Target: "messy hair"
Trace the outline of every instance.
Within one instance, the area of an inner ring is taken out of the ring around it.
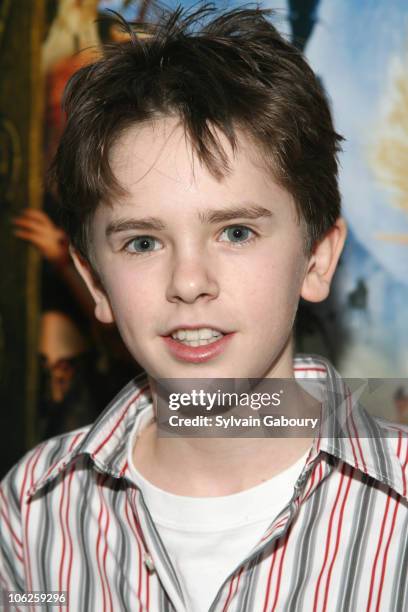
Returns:
[[[180,8],[163,14],[156,24],[135,27],[122,21],[129,35],[128,41],[106,47],[103,56],[96,62],[81,68],[69,81],[63,98],[67,121],[54,162],[53,169],[63,213],[63,223],[73,245],[86,258],[89,254],[89,228],[93,212],[101,202],[109,203],[120,188],[109,165],[110,150],[124,130],[133,125],[170,116],[178,117],[197,157],[219,181],[229,172],[228,157],[217,135],[219,131],[225,135],[233,150],[237,148],[237,130],[241,131],[256,144],[275,180],[293,196],[300,219],[305,222],[308,250],[328,231],[340,214],[340,198],[337,179],[337,155],[341,138],[334,130],[328,102],[320,83],[300,52],[280,35],[270,21],[270,11],[257,8],[243,8],[220,12],[208,4],[190,11]]]

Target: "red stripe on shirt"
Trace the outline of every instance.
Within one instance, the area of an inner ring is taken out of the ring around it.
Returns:
[[[16,550],[15,544],[15,540],[19,545],[19,542],[15,535],[11,525],[7,517],[3,511],[2,510],[1,514],[8,529],[13,538],[13,544],[14,552],[19,560],[23,563],[24,563],[24,559],[21,554],[18,550]]]
[[[300,501],[303,503],[306,500],[310,493],[313,487],[314,481],[315,480],[316,470],[318,469],[318,465],[316,464],[312,470],[312,471],[309,477],[309,480],[307,488],[304,492],[302,496]]]
[[[327,608],[327,603],[330,584],[332,572],[339,547],[345,507],[353,477],[354,472],[354,468],[351,468],[350,474],[348,476],[348,481],[345,493],[341,507],[340,512],[339,521],[337,531],[336,541],[331,563],[329,568],[328,575],[326,582],[324,598],[323,607],[324,612]],[[346,473],[346,464],[343,464],[342,473],[345,477]]]
[[[369,594],[367,605],[367,612],[370,610],[373,596],[374,585],[375,581],[376,570],[379,556],[383,540],[386,521],[389,509],[390,501],[391,489],[389,489],[386,505],[382,521],[376,552],[371,574]]]
[[[347,404],[347,417],[346,422],[347,426],[348,440],[349,441],[353,456],[356,467],[359,469],[359,463],[358,461],[354,443],[353,442],[353,436],[350,429],[351,408],[351,404],[350,397],[349,395],[346,396]]]
[[[11,521],[9,513],[8,504],[3,492],[0,487],[0,495],[3,501],[3,505],[4,509],[1,510],[1,514],[12,538],[13,542],[13,547],[16,555],[18,556],[19,560],[23,562],[23,558],[20,551],[23,547],[22,541],[18,537],[13,528],[11,524]],[[17,544],[20,550],[17,550],[15,546]]]
[[[106,611],[106,593],[104,577],[103,577],[99,551],[102,537],[103,527],[102,520],[103,522],[104,506],[102,500],[101,488],[108,477],[107,475],[98,474],[97,478],[98,490],[100,502],[100,508],[97,520],[98,526],[98,533],[96,545],[96,553],[97,563],[100,580],[102,587],[103,606],[102,608],[104,612]]]
[[[279,564],[277,583],[275,590],[275,595],[273,603],[271,612],[275,611],[278,600],[280,588],[283,565],[284,560],[288,541],[290,533],[292,529],[293,523],[292,523],[289,528],[285,536],[280,559]]]
[[[33,454],[30,459],[27,463],[24,470],[23,480],[21,489],[20,493],[19,502],[20,507],[21,507],[23,502],[23,498],[26,488],[26,483],[28,475],[29,470],[32,462],[35,456],[35,454]]]
[[[141,528],[141,524],[138,513],[136,497],[137,495],[137,491],[133,491],[133,507],[132,509],[135,521],[134,522],[135,527],[136,531],[136,537],[140,539],[141,544],[144,550],[148,553],[147,545]],[[151,591],[147,590],[146,595],[146,603],[147,609],[149,609],[150,601],[149,596],[150,598],[150,592]],[[148,589],[149,587],[149,581],[150,577],[149,570],[146,569],[147,576],[146,583]]]
[[[242,566],[237,576],[234,576],[232,582],[231,580],[230,591],[231,589],[232,584],[234,581],[236,577],[237,579],[234,591],[230,598],[230,600],[225,603],[223,610],[223,612],[227,612],[227,608],[235,596],[238,590],[241,576],[244,569],[244,566]]]
[[[66,508],[65,520],[68,537],[69,550],[68,565],[66,588],[67,592],[70,592],[70,584],[72,567],[73,555],[73,542],[69,526],[70,508],[70,499],[72,480],[75,468],[75,465],[72,465],[70,469],[68,481],[68,492]]]
[[[75,465],[73,464],[70,469],[68,483],[68,493],[66,510],[66,514],[65,518],[69,544],[69,559],[68,563],[67,586],[67,591],[70,592],[70,584],[72,568],[73,552],[73,543],[69,526],[69,513],[71,505],[70,506],[71,489],[72,481],[75,468]],[[77,441],[82,435],[80,432],[74,438],[71,445],[69,449],[71,452]]]
[[[29,521],[31,505],[30,499],[27,504],[27,513],[25,519],[25,523],[24,527],[26,547],[25,561],[28,572],[27,590],[32,590],[32,574],[30,561],[29,544],[29,536],[28,538],[29,531],[28,529],[29,525]],[[30,478],[30,486],[32,486],[34,479],[34,471],[44,447],[44,445],[41,445],[33,456],[31,461],[28,463],[32,464]],[[28,464],[26,469],[25,480],[28,473]],[[21,494],[23,493],[24,485],[23,485]]]
[[[227,593],[227,598],[224,605],[222,612],[226,612],[231,598],[232,593],[232,589],[234,581],[236,576],[234,574],[231,579],[230,581],[228,595]]]
[[[111,591],[108,577],[106,569],[106,563],[108,548],[108,535],[110,522],[110,518],[109,511],[105,503],[104,498],[103,501],[106,512],[106,521],[104,533],[105,543],[105,547],[103,557],[103,569],[106,582],[109,597],[110,609],[113,610],[113,606],[112,595]],[[103,490],[101,487],[101,494],[103,499]]]
[[[266,612],[269,600],[271,584],[272,576],[275,563],[277,554],[276,553],[279,540],[277,539],[274,544],[272,552],[272,555],[268,577],[266,588],[263,612]]]
[[[385,549],[383,557],[381,576],[377,599],[376,612],[380,612],[380,605],[383,588],[386,569],[388,554],[391,541],[395,526],[397,514],[399,506],[400,498],[398,498],[395,503],[394,513],[393,515],[391,527],[389,535]]]
[[[364,473],[367,473],[367,469],[359,438],[357,430],[353,416],[353,412],[351,408],[350,412],[350,416],[353,427],[357,445],[361,459]],[[351,394],[347,393],[346,398],[347,398],[347,402],[351,401],[350,399],[350,395]],[[350,438],[350,443],[352,440],[352,435]]]
[[[407,481],[406,477],[408,462],[408,441],[407,439],[407,444],[406,455],[404,464],[402,468],[403,490],[403,492],[404,498],[407,494]]]
[[[111,438],[125,417],[130,407],[133,403],[139,399],[139,398],[148,387],[148,384],[142,389],[126,404],[125,408],[114,426],[109,433],[93,453],[92,455],[93,459]]]
[[[64,520],[64,512],[65,490],[65,485],[66,479],[62,476],[62,482],[61,495],[59,507],[59,518],[62,536],[62,550],[60,562],[59,573],[58,590],[63,592],[63,575],[65,563],[66,539],[66,531],[68,531],[68,521],[70,505],[69,504],[69,499],[67,499],[65,514],[65,523]],[[80,434],[77,434],[72,441],[69,448],[69,453],[73,448]],[[70,480],[67,485],[69,490],[71,480],[72,480],[74,469],[74,464],[70,471]],[[71,555],[72,553],[72,540],[71,542]],[[61,605],[58,610],[62,610]]]
[[[261,539],[260,541],[262,542],[266,540],[270,539],[271,535],[275,532],[280,528],[284,526],[287,521],[289,516],[291,516],[289,512],[284,515],[284,517],[280,519],[278,523],[271,525],[273,526],[269,529],[267,531]]]
[[[408,461],[408,439],[406,442],[406,454],[404,464],[401,465],[401,472],[403,487],[402,495],[406,498],[407,490],[407,481],[406,476]],[[398,434],[398,439],[397,456],[401,461],[402,439],[402,433],[399,429]]]
[[[59,569],[58,588],[59,592],[63,590],[62,584],[63,582],[63,572],[65,561],[65,549],[66,545],[65,540],[65,529],[63,517],[64,504],[65,494],[65,478],[62,478],[61,496],[59,506],[59,519],[62,537],[62,549]],[[61,612],[62,608],[60,604],[59,611]]]
[[[50,474],[54,471],[55,467],[61,462],[63,458],[59,458],[49,467],[45,474],[41,478],[41,482],[45,482]],[[74,441],[76,442],[81,438],[85,436],[85,432],[81,431],[75,436]],[[61,468],[60,471],[66,466],[68,458],[65,455],[65,461],[61,464]],[[72,442],[70,446],[68,452],[72,452],[74,445]]]
[[[137,595],[140,606],[139,608],[139,612],[142,612],[143,607],[142,604],[142,600],[141,596],[142,592],[142,569],[143,565],[142,560],[142,553],[141,546],[137,532],[133,521],[131,521],[129,514],[129,500],[128,495],[126,495],[125,508],[125,512],[128,523],[135,536],[138,548],[138,557],[139,561],[138,566],[138,576]],[[147,606],[148,609],[148,603]]]
[[[123,477],[126,472],[126,471],[128,468],[128,461],[126,460],[124,465],[119,474],[119,477]]]
[[[147,570],[146,572],[146,609],[149,610],[150,602],[150,574]]]
[[[344,474],[342,471],[339,485],[334,503],[331,511],[326,539],[325,553],[323,563],[318,579],[315,591],[313,609],[314,612],[317,610],[319,594],[320,586],[323,574],[328,560],[330,543],[334,517],[335,513],[339,500],[343,484],[344,478]]]

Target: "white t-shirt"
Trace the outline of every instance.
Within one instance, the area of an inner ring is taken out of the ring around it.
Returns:
[[[232,495],[215,497],[191,497],[175,495],[158,488],[148,481],[138,472],[133,464],[131,450],[134,444],[129,444],[128,461],[130,472],[136,484],[142,491],[144,499],[177,574],[184,593],[186,608],[190,612],[207,612],[223,582],[249,554],[252,549],[258,542],[268,527],[291,499],[295,483],[304,466],[308,453],[287,469],[271,479],[254,487]]]

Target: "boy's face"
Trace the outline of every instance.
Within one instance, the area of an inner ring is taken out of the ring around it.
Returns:
[[[292,376],[291,333],[300,294],[304,291],[314,264],[304,253],[304,227],[299,223],[292,196],[274,181],[258,160],[254,146],[241,135],[238,152],[234,156],[224,137],[220,137],[230,158],[231,173],[219,182],[195,157],[177,120],[161,119],[154,125],[137,126],[127,130],[114,145],[111,156],[111,166],[115,176],[128,193],[118,197],[111,206],[101,204],[94,214],[90,248],[104,291],[97,288],[84,264],[78,263],[96,299],[96,315],[103,322],[116,321],[123,339],[136,360],[155,378],[246,377]],[[209,344],[194,346],[193,333],[181,340],[185,329],[211,329],[204,336],[211,336]]]

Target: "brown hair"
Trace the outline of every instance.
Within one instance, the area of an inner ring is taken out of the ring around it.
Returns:
[[[243,130],[258,146],[278,182],[293,195],[300,217],[306,222],[308,249],[327,232],[340,214],[340,198],[337,181],[337,155],[341,138],[334,130],[328,103],[319,81],[300,53],[280,36],[268,19],[270,11],[258,9],[237,9],[219,13],[210,5],[204,5],[192,12],[180,8],[164,14],[155,26],[150,26],[150,36],[139,37],[131,25],[123,22],[130,36],[129,42],[106,47],[104,56],[95,63],[81,68],[68,82],[64,100],[67,122],[54,162],[53,171],[60,197],[64,226],[75,248],[84,256],[88,256],[88,231],[93,212],[102,200],[106,202],[120,189],[109,166],[109,152],[116,139],[130,125],[169,115],[179,116],[197,156],[215,177],[220,178],[228,172],[228,159],[217,138],[214,129],[222,130],[235,150],[237,128]]]

